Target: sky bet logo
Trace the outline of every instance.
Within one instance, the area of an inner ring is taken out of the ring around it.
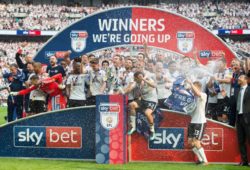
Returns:
[[[101,112],[120,112],[120,105],[117,103],[100,103],[99,110]]]
[[[207,58],[211,57],[211,51],[207,50],[202,50],[204,51],[200,51],[200,58]]]
[[[73,38],[80,38],[78,37],[83,38],[87,38],[88,37],[88,33],[85,31],[73,31],[70,33],[70,37]]]
[[[183,149],[184,147],[184,129],[182,128],[158,128],[156,131],[156,135],[155,140],[149,142],[149,148],[152,149],[170,149],[168,150]]]
[[[17,147],[27,147],[42,148],[46,147],[47,148],[81,148],[82,146],[82,131],[81,127],[52,127],[46,126],[48,127],[42,126],[15,126],[14,129],[14,146]]]

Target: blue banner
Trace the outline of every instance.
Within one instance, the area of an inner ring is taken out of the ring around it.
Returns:
[[[184,149],[184,137],[185,139],[184,133],[184,129],[182,128],[159,128],[157,129],[156,130],[156,135],[155,140],[151,141],[149,141],[149,149],[170,150],[173,150]]]
[[[100,49],[123,44],[130,44],[130,39],[122,38],[120,37],[126,37],[126,34],[130,36],[131,31],[128,29],[123,29],[123,31],[119,31],[119,26],[117,22],[119,20],[123,20],[126,24],[131,18],[132,13],[131,10],[133,8],[128,8],[124,9],[117,9],[110,11],[105,12],[105,16],[102,12],[97,14],[88,16],[66,28],[45,45],[37,54],[34,59],[35,61],[49,64],[48,56],[47,55],[56,51],[63,51],[72,50],[71,58],[79,57],[80,55]]]
[[[86,159],[95,159],[95,107],[87,107],[85,108],[75,108],[63,110],[56,112],[50,112],[24,119],[21,119],[15,122],[0,127],[0,157],[22,157],[45,158],[56,158],[79,159],[83,160]]]

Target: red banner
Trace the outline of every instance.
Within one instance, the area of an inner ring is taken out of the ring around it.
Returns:
[[[149,161],[184,162],[195,162],[195,157],[192,151],[188,146],[187,141],[187,127],[190,121],[190,117],[186,115],[182,115],[177,113],[163,111],[164,119],[161,124],[160,128],[156,132],[156,139],[152,142],[147,141],[144,137],[138,134],[132,135],[131,140],[130,148],[131,152],[130,157],[130,161]],[[224,163],[236,163],[240,162],[240,156],[238,148],[237,138],[235,129],[226,125],[213,121],[208,120],[204,136],[203,135],[202,143],[209,162]]]
[[[143,38],[140,38],[144,35],[147,40],[149,46],[159,47],[165,49],[188,56],[192,58],[194,57],[193,51],[196,49],[199,60],[204,64],[210,59],[218,58],[224,56],[229,64],[233,58],[236,58],[230,49],[222,42],[222,40],[215,36],[209,31],[203,27],[200,26],[196,23],[182,16],[164,11],[157,10],[153,9],[141,8],[132,8],[132,18],[134,22],[143,15],[143,19],[149,22],[145,24],[146,33],[143,28],[137,29],[139,30],[132,29],[131,38],[131,43],[136,45],[142,44]],[[205,57],[198,55],[203,52],[205,51],[210,54]],[[155,26],[150,27],[150,23]],[[237,30],[238,33],[241,30]]]

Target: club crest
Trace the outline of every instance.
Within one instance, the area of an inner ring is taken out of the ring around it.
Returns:
[[[193,48],[194,40],[195,36],[194,32],[190,31],[180,31],[182,32],[177,32],[177,46],[180,52],[185,53],[186,53],[190,52]]]
[[[119,104],[115,103],[101,103],[99,107],[100,117],[101,124],[103,127],[104,128],[110,130],[116,128],[118,124],[120,107]]]
[[[71,47],[73,51],[78,52],[82,52],[86,47],[86,40],[88,36],[88,33],[85,31],[74,31],[74,30],[70,32],[71,43]]]

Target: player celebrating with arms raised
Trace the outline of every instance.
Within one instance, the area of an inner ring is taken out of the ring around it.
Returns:
[[[158,100],[157,95],[156,89],[156,85],[154,81],[152,79],[145,77],[143,72],[138,71],[134,73],[135,86],[132,85],[127,88],[126,92],[129,92],[134,89],[134,90],[139,93],[138,96],[135,96],[137,99],[129,104],[129,114],[130,118],[131,128],[128,133],[130,135],[134,132],[136,131],[136,110],[139,109],[145,114],[149,123],[150,129],[150,140],[154,140],[155,136],[154,123],[153,113],[156,108]]]
[[[188,144],[192,146],[192,149],[195,154],[198,158],[199,162],[198,160],[197,164],[209,165],[203,148],[201,145],[201,140],[203,136],[205,127],[206,125],[205,108],[207,99],[207,95],[206,94],[202,92],[202,84],[196,80],[193,84],[191,80],[187,80],[187,81],[191,86],[191,88],[193,92],[196,97],[196,103],[197,107],[196,108],[191,114],[191,122],[188,127]]]

